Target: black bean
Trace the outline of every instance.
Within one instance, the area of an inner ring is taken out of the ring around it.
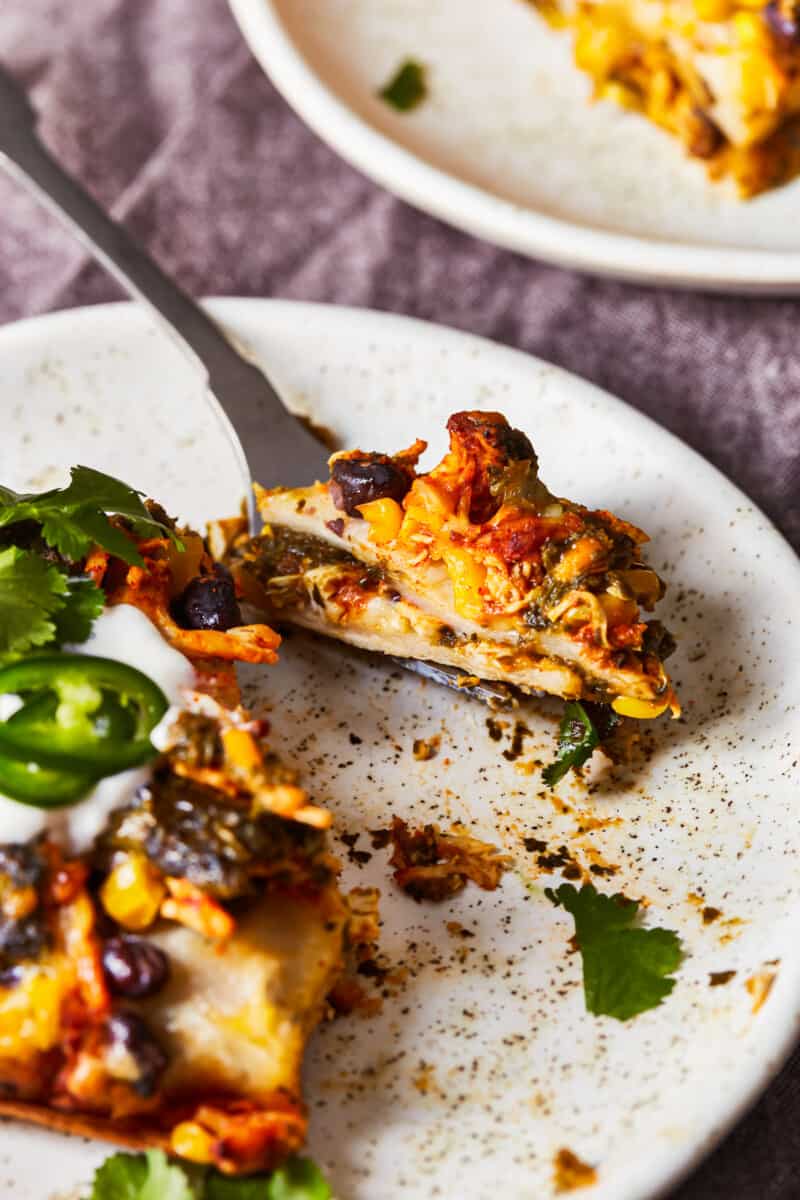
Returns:
[[[763,10],[763,17],[773,34],[782,41],[789,42],[800,42],[800,4],[786,3],[786,0],[771,0]]]
[[[400,503],[410,489],[411,481],[409,473],[390,461],[382,461],[366,457],[362,459],[344,458],[335,460],[331,470],[332,485],[331,494],[337,507],[353,517],[361,517],[358,506],[381,498],[391,498]]]
[[[109,1017],[106,1022],[107,1037],[111,1045],[123,1048],[132,1057],[137,1069],[137,1077],[133,1085],[137,1093],[143,1097],[149,1097],[154,1093],[168,1062],[167,1056],[144,1020],[136,1013],[126,1010],[120,1010]]]
[[[132,998],[140,998],[153,995],[163,987],[169,978],[169,965],[167,957],[161,949],[152,943],[136,938],[115,936],[106,941],[102,954],[102,965],[110,991],[115,994]]]
[[[229,572],[221,565],[215,564],[215,575],[198,576],[187,585],[176,604],[176,618],[185,629],[209,629],[223,631],[242,624],[242,616],[236,596],[234,582]]]
[[[496,443],[499,449],[505,453],[510,460],[519,461],[534,461],[536,457],[535,451],[529,439],[525,433],[518,429],[511,427],[504,428],[501,426],[496,432]]]

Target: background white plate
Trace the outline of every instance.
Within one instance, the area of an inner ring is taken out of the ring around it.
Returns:
[[[514,0],[228,0],[251,49],[289,102],[320,136],[373,179],[415,205],[488,240],[541,259],[626,279],[727,291],[789,293],[800,291],[800,180],[744,204],[727,187],[709,183],[702,163],[687,160],[675,142],[642,118],[608,103],[588,104],[589,82],[573,67],[568,36],[549,29],[530,4]],[[410,56],[428,65],[430,98],[411,114],[398,114],[375,96],[401,63]]]
[[[406,979],[389,986],[381,1016],[338,1019],[314,1036],[307,1069],[312,1152],[331,1174],[339,1200],[428,1200],[435,1195],[488,1200],[500,1185],[507,1200],[544,1200],[552,1195],[552,1156],[564,1146],[598,1168],[595,1200],[653,1197],[695,1163],[773,1074],[795,1039],[800,1008],[800,835],[796,812],[800,630],[794,618],[800,573],[793,553],[741,493],[677,440],[603,392],[537,360],[480,340],[396,317],[298,304],[227,300],[211,306],[268,364],[287,398],[349,443],[391,450],[425,434],[439,454],[446,416],[458,407],[498,407],[534,437],[546,482],[557,492],[619,511],[652,532],[651,561],[672,581],[663,613],[681,639],[674,665],[687,719],[657,725],[650,760],[637,771],[593,770],[593,795],[580,780],[565,781],[556,801],[519,765],[552,755],[555,708],[525,708],[531,732],[521,762],[507,761],[487,731],[485,709],[398,672],[394,676],[326,643],[289,638],[279,668],[246,674],[246,696],[269,709],[277,746],[303,766],[317,797],[333,809],[339,832],[385,826],[393,812],[415,821],[460,819],[513,853],[517,866],[493,895],[473,887],[445,906],[417,905],[392,887],[383,850],[363,866],[345,861],[345,885],[376,883],[384,890],[382,954]],[[237,464],[181,358],[136,309],[112,306],[59,314],[0,330],[1,478],[18,484],[51,482],[62,467],[79,460],[117,473],[160,497],[172,511],[196,520],[237,509],[241,493]],[[583,865],[601,859],[620,868],[599,886],[649,900],[648,922],[678,929],[689,954],[667,1003],[625,1025],[584,1012],[578,956],[567,953],[572,922],[542,895],[561,875],[539,869],[522,836],[568,847]],[[106,1149],[15,1125],[0,1126],[0,1187],[9,1200],[38,1200],[86,1179]],[[770,997],[756,1015],[744,981],[765,968],[776,976]],[[442,734],[439,757],[420,763],[412,757],[413,739]],[[723,914],[706,926],[690,892]],[[737,971],[725,986],[709,987],[709,972]],[[597,817],[618,822],[580,834]],[[452,936],[453,920],[475,936]],[[363,831],[356,850],[372,849]]]

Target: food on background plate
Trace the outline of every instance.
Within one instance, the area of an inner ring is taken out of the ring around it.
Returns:
[[[36,495],[0,492],[0,1113],[138,1148],[156,1147],[229,1174],[268,1169],[302,1146],[307,1122],[299,1088],[302,1052],[341,968],[348,913],[325,842],[328,814],[315,806],[267,743],[265,722],[252,719],[240,704],[235,663],[274,663],[279,638],[268,626],[243,624],[232,579],[193,531],[177,529],[162,510],[110,476],[79,466],[67,487]]]
[[[800,17],[795,0],[760,0],[746,4],[731,0],[650,0],[644,4],[612,2],[608,0],[533,0],[544,16],[557,26],[565,25],[573,32],[575,63],[593,79],[595,95],[639,112],[677,137],[689,155],[706,161],[711,178],[732,177],[741,196],[748,197],[785,182],[800,173]]]
[[[537,456],[528,438],[495,412],[460,412],[449,418],[450,450],[430,472],[418,473],[417,463],[427,444],[421,441],[394,455],[354,450],[332,456],[329,480],[311,487],[258,490],[258,503],[266,528],[239,551],[233,566],[246,596],[276,620],[292,622],[367,649],[456,666],[466,678],[498,680],[523,690],[610,705],[617,715],[646,718],[680,710],[664,661],[674,644],[659,620],[642,620],[641,608],[653,610],[665,587],[640,556],[646,534],[607,511],[595,511],[553,495],[539,477]]]

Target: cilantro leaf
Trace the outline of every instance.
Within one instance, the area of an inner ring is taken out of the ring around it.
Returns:
[[[39,493],[18,494],[7,488],[0,489],[0,528],[20,521],[33,520],[40,524],[44,540],[71,561],[81,559],[95,543],[128,563],[141,565],[141,557],[129,538],[109,521],[108,512],[131,520],[133,531],[141,535],[158,537],[169,536],[177,542],[174,533],[152,517],[142,501],[141,494],[119,480],[88,467],[72,467],[70,483],[67,487]]]
[[[291,1158],[273,1173],[268,1185],[267,1200],[329,1200],[332,1194],[331,1189],[318,1167],[310,1159],[300,1158]]]
[[[108,1158],[95,1173],[92,1190],[86,1200],[202,1200],[203,1194],[202,1176],[195,1168],[170,1163],[162,1150],[150,1150],[143,1154],[117,1153]]]
[[[579,892],[572,884],[562,884],[558,889],[546,889],[546,895],[555,905],[564,907],[573,917],[575,924],[575,940],[582,957],[584,992],[587,1011],[597,1015],[606,1015],[624,1021],[660,1004],[673,988],[676,981],[671,976],[681,963],[683,954],[679,937],[675,932],[660,928],[646,930],[635,924],[640,904],[619,894],[611,896],[601,894],[591,885],[584,885]]]
[[[554,787],[571,769],[581,767],[619,724],[620,718],[609,705],[587,702],[570,701],[566,703],[559,729],[558,749],[556,759],[543,770],[543,778],[548,787]]]
[[[292,1157],[273,1173],[244,1177],[231,1177],[186,1163],[170,1162],[162,1150],[151,1150],[144,1154],[116,1153],[109,1157],[95,1173],[92,1190],[85,1200],[331,1200],[331,1189],[314,1163],[309,1159]]]
[[[56,632],[53,616],[63,607],[68,588],[66,577],[55,567],[30,552],[12,546],[0,551],[0,660],[22,654],[33,648],[45,645],[52,640]]]
[[[590,758],[600,741],[598,733],[582,704],[576,701],[566,702],[563,716],[560,724],[557,755],[554,761],[543,770],[543,780],[551,788],[562,779],[572,767],[580,767]]]
[[[428,96],[425,67],[413,59],[407,59],[397,70],[391,79],[378,93],[381,98],[398,111],[407,112],[418,106]]]
[[[95,1173],[91,1192],[85,1200],[141,1200],[142,1191],[148,1172],[147,1160],[142,1154],[116,1153],[105,1160]]]
[[[264,1176],[238,1178],[222,1175],[215,1172],[207,1178],[203,1200],[268,1200],[268,1184]]]
[[[292,1157],[270,1175],[237,1179],[215,1173],[207,1180],[204,1200],[329,1200],[332,1194],[330,1187],[319,1169],[309,1158]]]
[[[55,632],[55,640],[59,643],[82,643],[88,638],[94,621],[103,610],[105,603],[105,595],[92,579],[83,577],[66,578],[68,591],[64,599],[64,606],[54,614]]]

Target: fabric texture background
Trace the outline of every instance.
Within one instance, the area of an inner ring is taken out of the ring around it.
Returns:
[[[261,72],[243,43],[222,0],[1,0],[0,58],[30,91],[41,116],[41,132],[61,160],[191,293],[273,296],[365,306],[404,313],[478,333],[540,355],[607,388],[690,443],[744,489],[800,550],[800,301],[732,298],[647,289],[596,279],[535,263],[461,234],[393,199],[342,162],[294,116]],[[0,178],[0,323],[63,307],[118,298],[117,289],[27,197]],[[800,1057],[798,1053],[754,1110],[671,1200],[795,1200],[800,1194]]]

